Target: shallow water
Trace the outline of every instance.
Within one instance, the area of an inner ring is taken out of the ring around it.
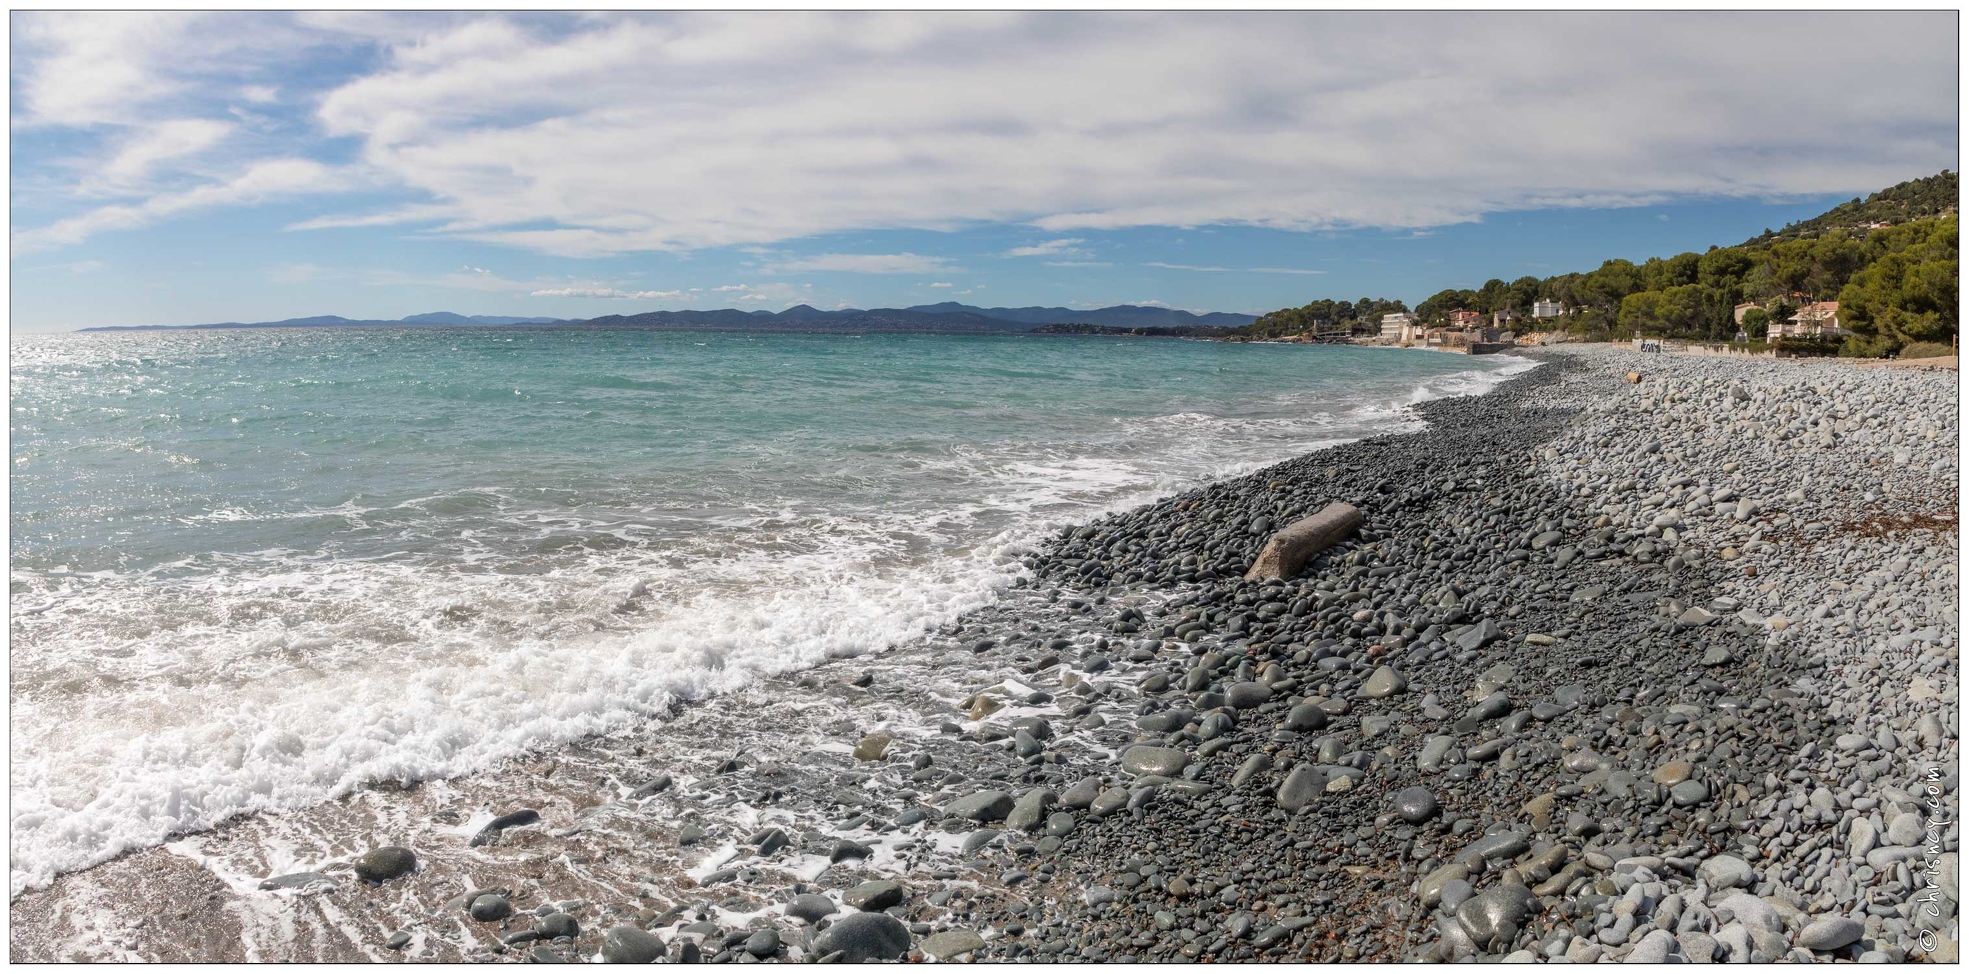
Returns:
[[[1066,337],[740,335],[624,331],[344,329],[30,336],[13,339],[13,891],[247,811],[304,808],[371,781],[456,776],[543,747],[623,728],[686,701],[837,656],[876,652],[993,600],[1018,569],[1014,556],[1047,528],[1348,439],[1405,427],[1408,403],[1483,390],[1528,362],[1367,349]]]

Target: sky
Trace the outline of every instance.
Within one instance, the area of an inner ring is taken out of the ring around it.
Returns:
[[[542,13],[12,13],[11,323],[15,330],[266,320],[322,314],[388,319],[429,311],[578,318],[680,308],[897,307],[948,300],[983,306],[1100,307],[1124,303],[1256,313],[1322,298],[1423,298],[1437,290],[1731,244],[1900,181],[1959,167],[1955,12],[1881,13]]]

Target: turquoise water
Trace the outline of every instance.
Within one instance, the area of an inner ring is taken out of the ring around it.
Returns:
[[[668,705],[833,657],[875,652],[988,602],[1014,577],[1021,549],[1050,526],[1410,422],[1403,407],[1420,399],[1483,390],[1518,361],[1364,349],[1076,337],[822,336],[529,329],[325,330],[24,336],[13,339],[13,890],[244,811],[303,807],[379,778],[449,776],[664,713]]]

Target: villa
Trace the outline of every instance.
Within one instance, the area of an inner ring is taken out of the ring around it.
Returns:
[[[1769,341],[1784,338],[1833,338],[1842,337],[1851,333],[1840,326],[1838,316],[1838,301],[1810,303],[1801,307],[1795,315],[1787,320],[1773,319],[1766,328]]]

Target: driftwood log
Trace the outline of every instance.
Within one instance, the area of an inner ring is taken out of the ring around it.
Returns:
[[[1300,520],[1273,534],[1246,575],[1246,579],[1291,578],[1314,556],[1344,539],[1360,527],[1364,518],[1358,509],[1346,503],[1334,502],[1312,516]]]

